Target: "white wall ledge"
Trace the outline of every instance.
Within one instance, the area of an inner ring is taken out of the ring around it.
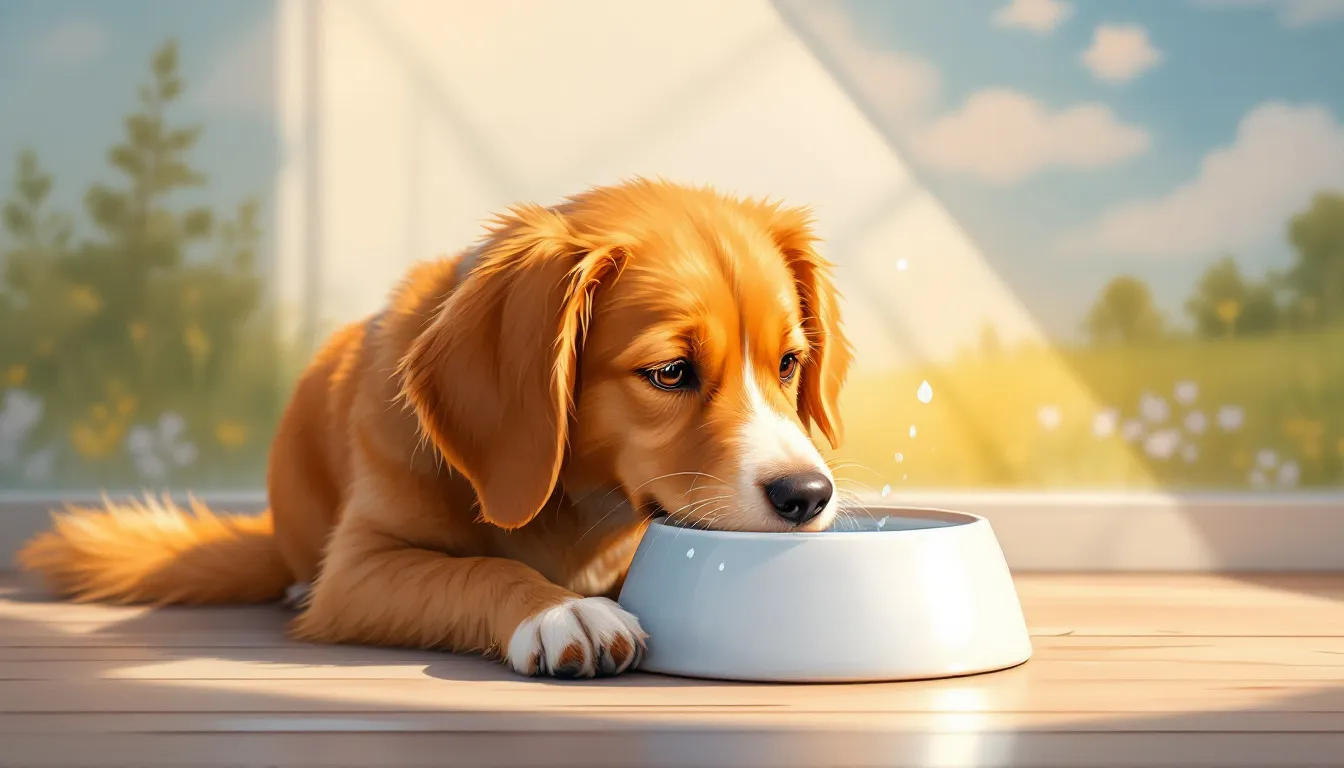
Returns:
[[[991,521],[1011,566],[1018,571],[1278,572],[1301,571],[1344,571],[1344,491],[1281,493],[976,492],[954,491],[925,491],[872,500],[889,505],[943,507],[982,515]],[[20,544],[47,525],[50,512],[69,504],[97,504],[98,494],[34,494],[0,493],[0,567],[9,567]],[[265,508],[264,495],[253,492],[202,492],[195,495],[217,510],[255,513]]]

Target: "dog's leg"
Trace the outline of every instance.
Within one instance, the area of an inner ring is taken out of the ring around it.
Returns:
[[[316,642],[363,643],[497,654],[513,669],[523,674],[565,677],[588,677],[617,674],[635,667],[643,655],[645,636],[636,618],[605,597],[584,598],[554,584],[524,564],[503,558],[457,557],[403,545],[349,546],[340,529],[303,613],[293,623],[292,632],[297,638]]]

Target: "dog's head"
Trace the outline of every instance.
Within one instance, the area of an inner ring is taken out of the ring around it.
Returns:
[[[412,347],[403,364],[403,385],[426,433],[451,465],[473,483],[484,519],[508,529],[523,526],[542,509],[561,484],[570,494],[616,490],[644,514],[664,512],[679,523],[738,530],[818,530],[830,524],[838,507],[833,475],[808,435],[813,426],[835,446],[842,430],[836,403],[851,360],[827,263],[816,253],[806,212],[667,184],[640,181],[591,191],[555,208],[520,207],[501,217],[477,254],[477,264]]]

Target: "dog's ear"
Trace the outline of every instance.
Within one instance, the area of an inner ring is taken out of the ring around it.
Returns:
[[[853,357],[852,349],[843,331],[839,297],[832,278],[832,265],[818,253],[815,247],[817,240],[811,228],[811,214],[804,208],[773,208],[770,230],[774,240],[784,256],[794,276],[803,315],[804,331],[810,347],[810,360],[801,370],[798,413],[805,427],[815,424],[834,448],[842,441],[843,429],[838,403]]]
[[[601,281],[618,270],[627,251],[619,247],[598,247],[575,234],[561,213],[528,205],[499,218],[479,252],[477,264],[414,343],[401,365],[402,390],[417,414],[422,429],[448,463],[475,487],[483,519],[508,530],[526,524],[543,508],[554,491],[565,452],[574,392],[577,357],[590,316],[593,293]]]

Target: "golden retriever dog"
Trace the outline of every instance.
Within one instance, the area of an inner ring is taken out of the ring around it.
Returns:
[[[415,266],[380,313],[336,332],[302,375],[279,425],[269,458],[267,514],[219,516],[194,503],[191,514],[165,501],[70,510],[23,549],[18,562],[70,599],[157,605],[278,601],[296,585],[309,585],[290,632],[306,641],[404,646],[490,654],[522,674],[585,677],[617,674],[637,665],[647,641],[637,619],[614,602],[642,532],[655,515],[679,524],[731,530],[815,532],[832,524],[838,503],[831,471],[809,436],[813,428],[835,445],[842,429],[836,403],[851,359],[827,262],[817,254],[807,211],[643,179],[587,191],[551,208],[523,204],[495,219],[482,242],[459,256]]]

